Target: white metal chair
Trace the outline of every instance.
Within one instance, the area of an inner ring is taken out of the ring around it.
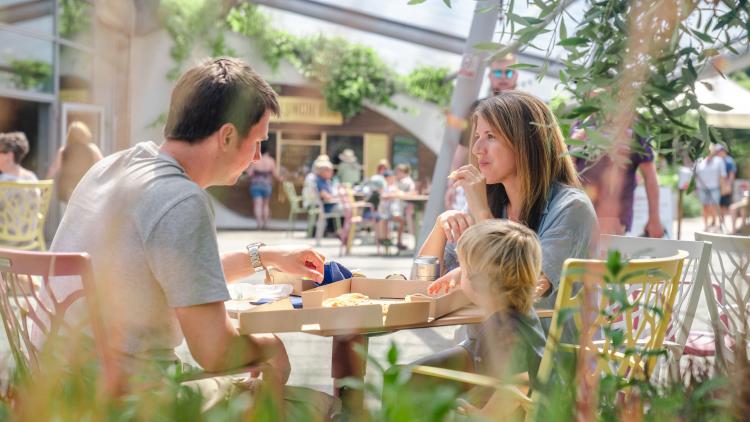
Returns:
[[[718,313],[711,284],[708,278],[708,268],[711,258],[711,242],[661,239],[606,235],[600,237],[600,253],[605,255],[608,250],[619,250],[627,259],[638,258],[665,257],[673,255],[679,250],[687,251],[688,255],[683,264],[677,296],[673,305],[672,318],[666,332],[664,345],[671,354],[670,362],[678,369],[681,355],[694,355],[705,356],[705,352],[694,344],[700,342],[706,333],[691,330],[698,308],[700,296],[704,296],[710,319],[712,324],[718,320]],[[661,375],[658,369],[654,373]]]
[[[718,306],[719,319],[714,322],[714,342],[717,358],[721,364],[733,361],[732,351],[740,344],[747,348],[750,335],[750,310],[749,306],[750,302],[750,237],[699,232],[695,234],[697,240],[711,241],[712,245],[713,255],[710,266],[710,277],[715,286],[716,302]]]

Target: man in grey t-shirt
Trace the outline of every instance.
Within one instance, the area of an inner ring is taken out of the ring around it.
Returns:
[[[138,371],[141,364],[177,361],[173,350],[184,338],[195,360],[206,370],[215,372],[266,361],[277,370],[282,381],[288,379],[290,367],[283,343],[274,335],[241,336],[231,323],[223,303],[229,298],[226,283],[245,277],[267,265],[322,281],[324,257],[307,247],[269,247],[259,244],[248,245],[248,249],[219,255],[212,207],[204,188],[215,185],[232,185],[249,165],[260,158],[260,142],[267,140],[270,115],[280,112],[276,95],[269,85],[247,65],[236,59],[218,59],[205,62],[187,71],[177,83],[173,91],[162,145],[145,142],[105,158],[89,170],[73,193],[51,248],[54,252],[85,251],[91,255],[98,289],[103,295],[103,308],[110,337],[125,370],[131,373]]]

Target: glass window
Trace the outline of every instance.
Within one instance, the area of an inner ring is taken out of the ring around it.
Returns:
[[[58,11],[59,15],[58,22],[58,32],[60,37],[88,45],[92,44],[93,39],[92,35],[94,10],[93,2],[90,0],[58,0]]]
[[[33,1],[25,0],[0,0],[0,22],[25,30],[32,31],[49,35],[53,35],[54,21],[54,0],[37,0]]]
[[[92,55],[71,47],[60,45],[60,99],[66,102],[89,103],[93,102],[92,94],[93,74],[93,60]]]
[[[412,169],[412,178],[416,180],[419,176],[418,171],[419,167],[418,150],[418,141],[412,137],[400,135],[395,135],[393,141],[393,167],[394,167],[400,164],[409,164]]]
[[[3,87],[20,90],[51,93],[53,89],[53,46],[52,42],[40,40],[0,30],[0,87]]]

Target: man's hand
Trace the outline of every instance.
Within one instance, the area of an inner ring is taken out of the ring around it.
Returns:
[[[645,233],[647,237],[656,238],[662,238],[664,235],[664,228],[659,220],[653,220],[649,219],[647,224],[645,227]]]
[[[309,278],[316,282],[323,281],[324,265],[325,257],[320,253],[307,246],[261,246],[259,250],[261,262],[264,266],[272,266],[283,272],[298,275]]]

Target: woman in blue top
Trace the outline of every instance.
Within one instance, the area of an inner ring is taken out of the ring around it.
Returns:
[[[420,254],[442,257],[445,274],[430,287],[433,292],[457,285],[460,275],[455,253],[455,243],[468,227],[480,221],[501,218],[519,222],[532,229],[539,236],[542,249],[542,269],[535,293],[538,300],[535,307],[550,309],[554,307],[556,292],[564,259],[587,257],[596,232],[596,215],[590,200],[582,190],[573,164],[554,116],[544,102],[530,94],[510,90],[480,101],[473,115],[472,164],[461,167],[450,176],[465,192],[468,211],[450,210],[440,214],[432,231],[420,250]]]

